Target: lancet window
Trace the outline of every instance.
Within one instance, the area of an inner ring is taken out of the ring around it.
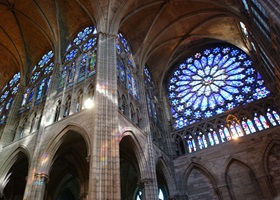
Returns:
[[[1,96],[0,99],[0,124],[4,123],[9,113],[9,111],[12,105],[16,94],[18,90],[20,78],[20,74],[19,72],[15,74],[14,75],[10,80],[4,87],[2,90]]]
[[[45,100],[50,84],[51,80],[51,76],[54,66],[54,52],[50,51],[45,54],[44,54],[40,60],[33,68],[30,76],[28,80],[29,81],[24,94],[23,97],[22,104],[21,102],[22,109],[28,108],[34,104],[38,104],[44,100]]]
[[[128,43],[127,41],[121,33],[118,34],[118,39],[116,43],[117,55],[117,70],[118,80],[121,86],[125,88],[129,93],[132,96],[137,99],[139,98],[138,83],[137,77],[136,74],[136,67],[133,58],[133,56]]]
[[[97,32],[95,27],[90,26],[81,30],[76,36],[66,49],[63,60],[63,64],[60,73],[60,79],[58,85],[59,92],[66,88],[72,87],[74,84],[78,83],[95,74],[96,70],[97,43]]]
[[[157,98],[155,86],[151,75],[147,67],[144,67],[144,80],[146,92],[147,104],[148,111],[150,118],[151,119],[155,122],[158,123],[159,121],[159,117],[158,100]]]

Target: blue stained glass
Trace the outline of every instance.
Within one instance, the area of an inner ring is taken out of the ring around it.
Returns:
[[[246,122],[242,121],[242,125],[243,129],[247,135],[250,134],[250,130]]]
[[[239,137],[243,136],[244,135],[242,130],[239,124],[236,124],[235,127]]]
[[[247,123],[249,128],[251,132],[252,133],[256,132],[256,130],[251,120],[249,119],[248,118]]]
[[[222,143],[223,142],[227,141],[226,140],[224,133],[222,129],[219,129],[219,132]]]
[[[272,115],[270,114],[272,113],[267,112],[267,116],[272,125],[275,126],[277,125]]]
[[[9,82],[9,87],[11,87],[19,81],[20,77],[20,73],[19,72],[15,74]]]
[[[39,71],[37,72],[35,72],[32,76],[29,82],[31,84],[35,82],[38,78],[39,77],[41,72]]]
[[[149,71],[145,66],[144,68],[144,72],[149,82],[151,82],[151,76]],[[176,81],[176,78],[173,79]]]
[[[93,49],[91,48],[95,45],[96,41],[96,38],[90,38],[83,46],[83,51],[87,51],[91,49]]]
[[[45,78],[41,81],[41,85],[40,83],[37,93],[36,100],[40,99],[42,95],[43,89],[45,85],[46,81],[46,78]]]
[[[46,67],[45,68],[44,74],[47,75],[45,74],[49,74],[53,71],[54,65],[54,63],[51,63]]]
[[[86,70],[87,58],[87,54],[84,54],[80,62],[79,68],[78,79],[83,78],[85,76]]]
[[[16,94],[18,90],[19,82],[12,90],[12,94]]]
[[[268,122],[266,120],[263,115],[260,115],[260,120],[264,128],[267,128],[265,129],[269,128]]]
[[[128,43],[121,33],[118,34],[119,39],[121,42],[126,52],[131,54],[128,44]]]
[[[280,118],[277,112],[275,111],[272,112],[275,118],[278,122],[280,125]]]
[[[71,60],[76,57],[78,53],[78,49],[72,49],[66,56],[66,62]]]
[[[34,93],[34,89],[33,88],[29,96],[28,101],[29,102],[31,102],[33,98]]]
[[[260,120],[256,117],[254,117],[254,120],[257,127],[260,131],[263,130],[262,124],[261,124]]]
[[[78,45],[83,41],[87,39],[89,34],[93,32],[93,27],[86,27],[86,28],[79,32],[74,40],[74,44],[77,45]]]
[[[129,93],[133,94],[132,81],[131,73],[129,69],[127,67],[127,86]]]
[[[3,102],[6,98],[8,96],[9,92],[7,89],[4,93],[4,94],[1,95],[1,100],[0,101]]]
[[[48,51],[50,52],[46,53],[38,63],[39,67],[41,68],[45,65],[49,63],[51,58],[55,55],[54,54],[52,51]]]
[[[216,144],[219,144],[220,143],[217,135],[215,131],[213,133],[214,140]]]
[[[213,113],[219,114],[236,107],[261,98],[264,98],[270,94],[266,87],[264,87],[264,82],[261,76],[253,67],[253,63],[247,55],[241,50],[232,46],[220,46],[222,47],[208,48],[188,58],[184,62],[180,63],[169,80],[168,87],[168,95],[172,108],[177,111],[179,116],[186,122],[198,122],[197,118],[192,114],[187,115],[183,112],[190,109],[193,113],[199,110],[201,113],[201,119],[213,116]],[[177,106],[181,106],[178,112]],[[175,125],[174,124],[175,128],[180,128]],[[227,109],[223,109],[225,105]],[[173,116],[175,120],[177,119]]]

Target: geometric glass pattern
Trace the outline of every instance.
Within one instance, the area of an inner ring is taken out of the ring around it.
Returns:
[[[19,83],[20,79],[20,74],[19,72],[15,74],[14,75],[10,80],[4,87],[2,90],[1,96],[0,99],[0,123],[2,124],[6,118],[9,112],[9,109],[18,90]]]
[[[264,82],[260,74],[255,69],[252,61],[246,54],[246,53],[236,47],[225,45],[206,49],[191,56],[178,66],[169,80],[168,89],[168,96],[171,106],[171,110],[174,121],[174,127],[178,129],[221,113],[234,108],[265,97],[269,95],[269,90],[264,86]]]
[[[97,35],[96,27],[90,26],[81,30],[76,36],[73,40],[68,46],[66,50],[61,71],[60,79],[59,81],[58,88],[61,89],[66,85],[66,87],[74,86],[75,82],[80,82],[93,75],[96,71],[96,67]]]
[[[31,103],[35,94],[36,96],[35,100],[38,104],[41,100],[41,98],[46,96],[48,87],[47,83],[49,84],[52,71],[53,71],[54,65],[54,54],[52,50],[51,50],[44,54],[39,62],[33,68],[31,76],[29,80],[29,83],[25,91],[21,105],[22,106],[26,106],[27,109],[27,103],[29,107],[30,105]]]
[[[137,99],[139,98],[138,83],[137,84],[136,70],[134,62],[132,56],[132,52],[131,52],[127,41],[124,36],[120,33],[118,33],[118,39],[116,43],[117,61],[116,65],[117,69],[117,73],[118,79],[123,87],[125,87],[131,95]]]

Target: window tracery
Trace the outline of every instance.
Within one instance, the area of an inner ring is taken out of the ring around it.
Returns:
[[[269,95],[269,90],[264,86],[264,82],[261,76],[254,68],[252,60],[241,50],[235,47],[226,45],[206,49],[186,59],[183,63],[178,66],[169,80],[168,91],[168,96],[170,103],[172,116],[174,120],[174,128],[178,129],[200,121],[248,103],[265,97]]]
[[[157,106],[158,101],[157,96],[155,93],[156,90],[155,87],[152,77],[147,67],[144,67],[144,80],[146,92],[147,103],[148,111],[150,117],[153,121],[157,123],[159,122],[158,113],[159,113],[158,108],[158,104]]]
[[[97,42],[97,33],[96,28],[92,26],[88,26],[80,31],[73,40],[68,46],[65,53],[61,70],[60,74],[61,74],[58,86],[59,91],[63,90],[64,87],[68,88],[73,86],[76,83],[78,83],[95,74],[96,70],[96,64]]]
[[[137,99],[139,98],[138,83],[137,77],[136,74],[136,68],[133,59],[132,53],[129,46],[127,41],[121,33],[118,34],[118,39],[116,43],[117,57],[117,72],[118,80],[123,87],[127,89],[130,95]]]
[[[50,83],[51,79],[51,75],[54,67],[54,54],[51,50],[45,54],[44,54],[40,60],[33,68],[29,80],[27,87],[23,96],[23,99],[21,104],[22,108],[22,110],[25,106],[26,108],[32,106],[32,103],[34,99],[35,104],[37,104],[43,101],[46,97],[47,93]]]
[[[176,144],[177,138],[181,136],[184,138],[184,143],[186,146],[186,152],[191,153],[195,151],[207,148],[235,139],[267,129],[271,127],[278,126],[280,125],[279,116],[278,112],[274,108],[272,100],[268,99],[262,99],[262,100],[253,105],[254,104],[249,104],[242,108],[242,110],[232,110],[230,114],[224,114],[217,116],[217,118],[209,121],[205,121],[192,125],[190,125],[184,129],[177,130],[173,134],[174,139]],[[250,115],[251,111],[255,112]],[[265,103],[270,102],[270,105]]]
[[[2,90],[1,96],[0,99],[0,124],[4,123],[4,122],[6,119],[12,104],[16,94],[18,90],[20,78],[20,74],[19,72],[15,74],[14,75],[10,80],[4,87]]]

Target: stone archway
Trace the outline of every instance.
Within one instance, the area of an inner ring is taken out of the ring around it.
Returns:
[[[10,199],[18,200],[23,199],[26,183],[26,178],[28,174],[28,167],[29,165],[27,156],[22,152],[20,150],[13,159],[15,159],[15,160],[5,177],[2,183],[1,184],[3,190],[1,195],[0,198],[1,200]]]
[[[86,198],[88,191],[89,164],[87,160],[87,146],[85,141],[81,134],[72,130],[68,130],[65,134],[61,139],[61,143],[53,157],[52,164],[49,171],[49,181],[47,185],[45,194],[44,199],[49,200],[53,199],[62,200],[75,200],[82,199]]]

